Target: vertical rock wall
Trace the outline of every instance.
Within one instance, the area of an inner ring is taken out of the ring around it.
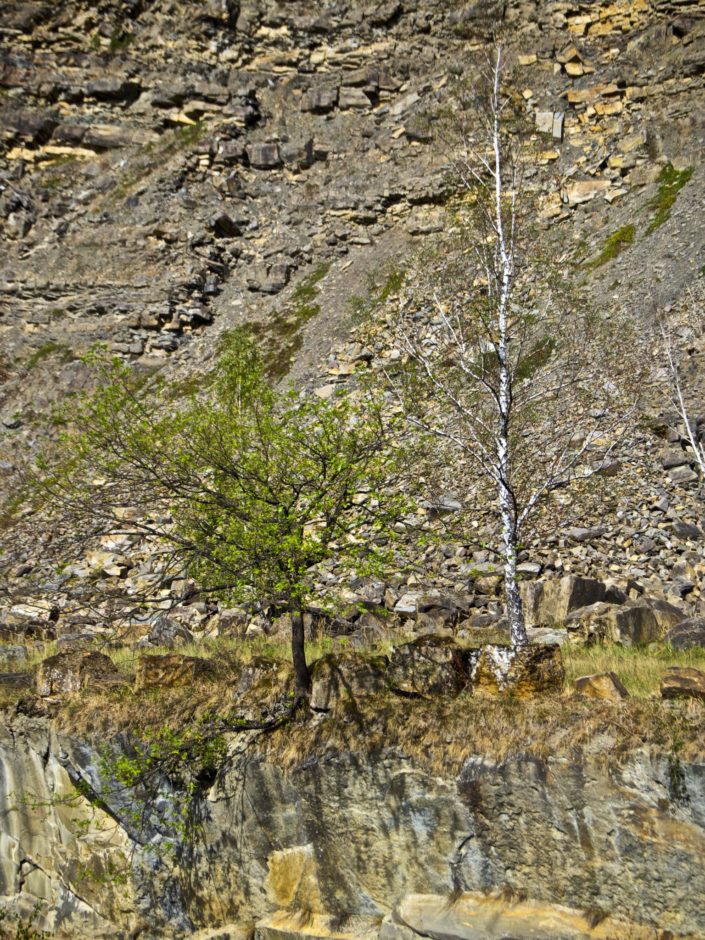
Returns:
[[[25,913],[38,901],[50,927],[64,936],[125,936],[138,925],[148,936],[193,936],[206,928],[254,929],[264,938],[311,932],[304,922],[335,936],[376,936],[403,937],[404,917],[435,924],[441,899],[462,898],[466,906],[482,892],[502,890],[556,916],[557,905],[579,912],[596,911],[642,925],[636,934],[614,929],[614,936],[656,937],[658,930],[671,930],[675,936],[705,936],[705,765],[674,766],[643,751],[622,762],[515,759],[500,765],[470,757],[456,780],[436,777],[402,754],[345,754],[307,762],[288,773],[254,753],[244,762],[240,760],[201,796],[194,842],[170,855],[163,851],[167,833],[150,830],[142,847],[127,836],[125,793],[104,811],[73,788],[66,766],[109,793],[106,782],[100,782],[96,746],[59,740],[48,724],[37,719],[4,730],[0,738],[0,891],[6,904]],[[165,787],[156,799],[180,805],[185,794]]]

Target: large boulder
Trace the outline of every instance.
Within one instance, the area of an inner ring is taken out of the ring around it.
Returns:
[[[587,675],[575,679],[575,687],[578,692],[586,697],[594,699],[617,702],[627,698],[630,694],[614,672]]]
[[[705,701],[705,672],[691,667],[670,667],[662,677],[661,686],[661,694],[663,698],[670,699],[686,697],[699,699]]]
[[[472,674],[472,687],[475,694],[492,697],[508,695],[521,699],[525,699],[563,690],[564,672],[560,647],[556,645],[532,645],[514,649],[508,646],[488,645],[481,649]]]
[[[80,691],[88,687],[119,680],[118,670],[108,656],[99,652],[71,651],[59,653],[46,659],[40,664],[35,681],[37,695],[44,697]]]
[[[676,649],[683,650],[695,647],[701,647],[705,648],[705,617],[699,617],[683,620],[669,628],[666,634],[667,641]]]
[[[435,636],[423,636],[418,639],[397,647],[390,653],[389,660],[388,679],[391,687],[403,694],[421,696],[429,696],[456,695],[467,687],[478,651],[460,648],[451,638]]]
[[[86,147],[97,150],[105,150],[116,149],[136,145],[143,145],[151,142],[154,137],[151,131],[141,128],[113,125],[102,125],[96,124],[88,126],[83,138],[83,143]]]
[[[535,627],[563,625],[570,612],[586,606],[605,601],[608,597],[608,589],[604,582],[594,579],[567,575],[558,580],[523,582],[521,589],[527,627]]]
[[[323,711],[332,710],[342,705],[354,707],[360,698],[378,693],[387,686],[385,670],[388,661],[383,657],[366,658],[353,653],[345,655],[330,655],[322,658],[313,665],[312,686],[310,704],[313,709]]]
[[[683,611],[667,602],[656,599],[641,599],[622,605],[618,605],[600,602],[572,611],[565,620],[568,631],[574,638],[589,642],[612,642],[630,645],[653,642],[663,639],[669,628],[682,621]]]
[[[315,89],[311,89],[302,96],[301,103],[301,110],[305,112],[311,112],[317,114],[324,114],[334,109],[338,100],[338,88],[335,86],[324,86]]]
[[[136,671],[134,687],[136,691],[152,688],[171,688],[189,685],[200,679],[207,679],[212,673],[214,669],[214,664],[211,660],[177,654],[167,654],[163,655],[145,655],[139,660]]]
[[[173,648],[193,641],[193,635],[188,628],[178,621],[163,614],[158,616],[150,626],[147,640],[152,645]]]

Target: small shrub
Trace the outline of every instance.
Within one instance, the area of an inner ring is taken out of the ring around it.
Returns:
[[[127,50],[134,39],[134,34],[117,28],[111,34],[108,47],[110,55],[116,55]]]

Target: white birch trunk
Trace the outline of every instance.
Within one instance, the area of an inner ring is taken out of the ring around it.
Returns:
[[[509,354],[508,309],[513,273],[513,247],[514,218],[511,219],[510,243],[507,244],[502,211],[503,190],[499,87],[501,71],[501,54],[498,48],[496,59],[493,93],[493,136],[495,192],[495,220],[501,280],[497,311],[499,387],[497,442],[497,478],[502,526],[504,561],[504,587],[512,647],[527,645],[528,641],[517,577],[517,519],[510,483],[512,474],[510,428],[512,401],[512,378]]]

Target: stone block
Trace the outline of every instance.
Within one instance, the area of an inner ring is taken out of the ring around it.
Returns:
[[[87,96],[100,100],[111,101],[135,101],[141,92],[141,86],[139,82],[115,77],[99,79],[87,83],[85,91]]]
[[[611,186],[611,181],[604,179],[594,178],[596,179],[582,180],[574,181],[566,185],[563,195],[565,201],[570,206],[575,206],[590,201],[600,195],[606,195]]]
[[[89,125],[83,138],[83,144],[87,147],[98,150],[118,149],[136,144],[146,144],[154,138],[152,132],[141,128],[135,128],[116,125]]]
[[[115,681],[119,678],[119,673],[109,657],[99,652],[70,651],[59,653],[46,659],[40,664],[35,681],[37,695],[44,697],[80,691],[85,688],[106,682]]]
[[[341,109],[346,110],[350,109],[361,110],[368,109],[371,105],[371,100],[361,88],[355,87],[342,87],[339,92],[338,104]]]
[[[699,617],[683,620],[676,624],[669,629],[666,634],[666,640],[676,649],[689,649],[695,647],[700,647],[705,648],[705,617]]]
[[[666,699],[683,698],[695,698],[705,701],[705,672],[695,668],[685,667],[671,667],[665,673],[661,682],[661,696]]]
[[[641,599],[627,604],[614,604],[600,602],[572,611],[566,619],[566,626],[573,635],[586,642],[619,643],[626,645],[642,644],[661,640],[669,628],[683,620],[683,611],[667,602],[654,599]]]
[[[344,703],[354,707],[357,699],[379,692],[386,687],[385,671],[387,663],[383,657],[367,658],[352,654],[347,655],[330,655],[316,662],[313,671],[310,706],[317,710],[332,710]]]
[[[521,586],[522,598],[528,627],[563,625],[569,613],[580,608],[603,601],[606,597],[607,587],[602,581],[570,575],[566,575],[559,580],[524,582]]]
[[[338,88],[330,86],[311,89],[302,96],[301,103],[301,111],[317,114],[324,114],[330,112],[335,108],[338,101]]]
[[[282,162],[278,143],[257,143],[246,146],[246,154],[250,165],[257,169],[274,169],[280,167]]]
[[[139,660],[136,671],[134,687],[136,691],[152,688],[171,688],[189,685],[197,680],[207,678],[214,671],[214,663],[210,660],[178,654],[166,654],[164,655],[145,655]]]
[[[508,646],[489,645],[482,648],[471,678],[474,694],[489,697],[510,695],[521,700],[562,691],[564,680],[564,673],[561,651],[559,645],[527,646],[514,649]]]
[[[388,681],[392,687],[404,693],[419,696],[453,696],[464,690],[468,685],[478,654],[477,650],[464,650],[448,637],[428,635],[397,647],[389,654]]]
[[[627,690],[614,672],[609,672],[583,676],[575,679],[575,687],[578,692],[589,698],[616,702],[627,698],[629,694]]]
[[[537,111],[535,116],[536,130],[540,133],[552,133],[553,121],[553,112],[544,110],[545,111]]]

